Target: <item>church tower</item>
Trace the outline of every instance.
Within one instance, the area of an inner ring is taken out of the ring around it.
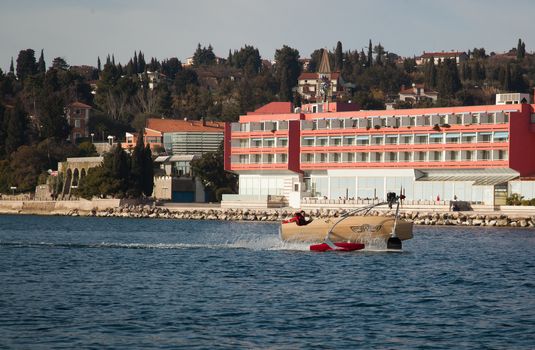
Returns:
[[[328,51],[327,49],[323,49],[320,64],[318,70],[318,77],[316,91],[316,101],[329,102],[332,98],[332,87],[331,85],[332,73],[329,60]]]

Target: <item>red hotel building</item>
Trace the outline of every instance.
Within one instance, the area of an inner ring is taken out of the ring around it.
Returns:
[[[535,195],[535,167],[535,121],[534,104],[516,104],[393,110],[359,111],[355,105],[335,103],[313,104],[292,110],[290,103],[272,103],[241,117],[238,122],[227,125],[225,136],[225,169],[239,174],[239,193],[236,200],[272,195],[284,196],[298,206],[303,197],[320,197],[332,199],[385,198],[387,192],[403,190],[408,200],[450,200],[455,199],[492,205],[505,204],[506,195],[516,192],[530,199]]]

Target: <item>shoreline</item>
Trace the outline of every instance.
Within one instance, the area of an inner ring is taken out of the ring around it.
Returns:
[[[277,222],[290,218],[295,210],[286,208],[278,209],[240,209],[211,207],[203,208],[174,207],[170,208],[160,206],[136,204],[126,204],[108,208],[96,207],[90,208],[68,207],[53,209],[49,206],[41,208],[37,207],[25,207],[6,208],[0,205],[0,215],[29,215],[85,217],[149,218],[184,220],[203,220]],[[435,212],[406,210],[400,213],[400,218],[412,222],[416,225],[447,226],[463,226],[512,227],[535,228],[535,215],[519,214],[508,214],[501,212],[492,213],[462,212]],[[306,214],[314,218],[338,217],[346,213],[347,209],[309,209]],[[368,214],[378,216],[392,216],[395,212],[391,210],[375,210]]]

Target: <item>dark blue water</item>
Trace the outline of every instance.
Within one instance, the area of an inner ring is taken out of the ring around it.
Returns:
[[[519,229],[416,227],[414,239],[405,243],[403,253],[384,252],[381,248],[351,253],[310,253],[305,245],[279,243],[276,224],[57,217],[0,216],[0,349],[85,349],[266,348],[285,349],[308,348],[451,349],[535,349],[535,231]]]

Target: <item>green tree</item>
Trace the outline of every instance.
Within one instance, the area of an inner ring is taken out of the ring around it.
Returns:
[[[37,65],[37,71],[40,73],[45,73],[46,71],[46,66],[44,58],[44,52],[42,48],[41,52]]]
[[[425,85],[430,88],[436,88],[437,84],[437,69],[434,63],[434,59],[430,59],[428,63],[426,63],[424,77]]]
[[[224,166],[223,145],[221,145],[218,151],[205,153],[198,159],[196,159],[191,162],[191,166],[194,176],[199,177],[199,178],[207,190],[213,193],[219,189],[224,188],[230,188],[235,191],[237,184],[237,179],[235,175],[224,170]]]
[[[10,111],[6,126],[6,130],[5,149],[7,155],[9,155],[16,150],[25,143],[28,129],[28,121],[26,112],[24,110],[20,101],[16,101],[14,108]]]
[[[368,51],[367,58],[367,67],[371,67],[373,63],[373,53],[372,42],[370,38],[369,41]]]
[[[52,68],[63,70],[67,70],[69,67],[69,66],[64,58],[60,57],[56,57],[55,59],[54,57],[52,64]]]
[[[154,185],[154,166],[153,162],[151,149],[148,143],[145,148],[144,154],[143,175],[143,184],[142,189],[144,194],[148,197],[152,196],[153,189]]]
[[[522,59],[525,57],[525,43],[520,39],[518,39],[518,42],[516,51],[517,55],[517,59],[521,60]]]
[[[36,73],[37,71],[37,65],[35,57],[35,53],[33,49],[27,49],[25,50],[21,50],[17,58],[17,66],[16,70],[17,76],[19,80],[24,81],[27,77]]]
[[[297,85],[297,80],[300,73],[299,56],[299,51],[288,46],[284,45],[281,49],[276,50],[275,54],[276,66],[276,75],[279,82],[280,89],[279,90],[279,99],[282,101],[291,101],[293,96],[292,92],[292,88]]]
[[[54,138],[60,140],[66,139],[69,135],[70,129],[64,114],[63,106],[65,106],[65,102],[59,95],[53,94],[44,94],[40,103],[40,132],[42,138]]]
[[[135,197],[139,197],[143,191],[144,180],[145,154],[145,149],[143,139],[143,128],[138,133],[138,138],[135,146],[131,155],[130,180],[130,188],[129,193]]]
[[[462,85],[459,76],[459,74],[455,60],[449,59],[447,58],[439,64],[437,71],[437,88],[439,93],[444,97],[452,97],[455,93],[461,89]]]
[[[89,157],[98,156],[98,154],[95,146],[92,142],[88,141],[83,141],[85,142],[81,142],[78,146],[79,152],[79,156],[84,157]]]
[[[343,54],[342,43],[339,41],[338,40],[335,50],[334,55],[335,71],[341,71],[343,68],[344,63],[343,58],[344,60]]]
[[[261,57],[258,49],[252,46],[246,45],[238,51],[235,51],[231,56],[231,62],[228,63],[235,68],[241,69],[248,75],[255,75],[259,73],[262,66]]]
[[[203,47],[202,48],[200,42],[193,56],[193,65],[195,66],[208,65],[214,65],[216,62],[216,57],[214,53],[213,54],[213,49],[211,45],[207,46],[209,48]]]

